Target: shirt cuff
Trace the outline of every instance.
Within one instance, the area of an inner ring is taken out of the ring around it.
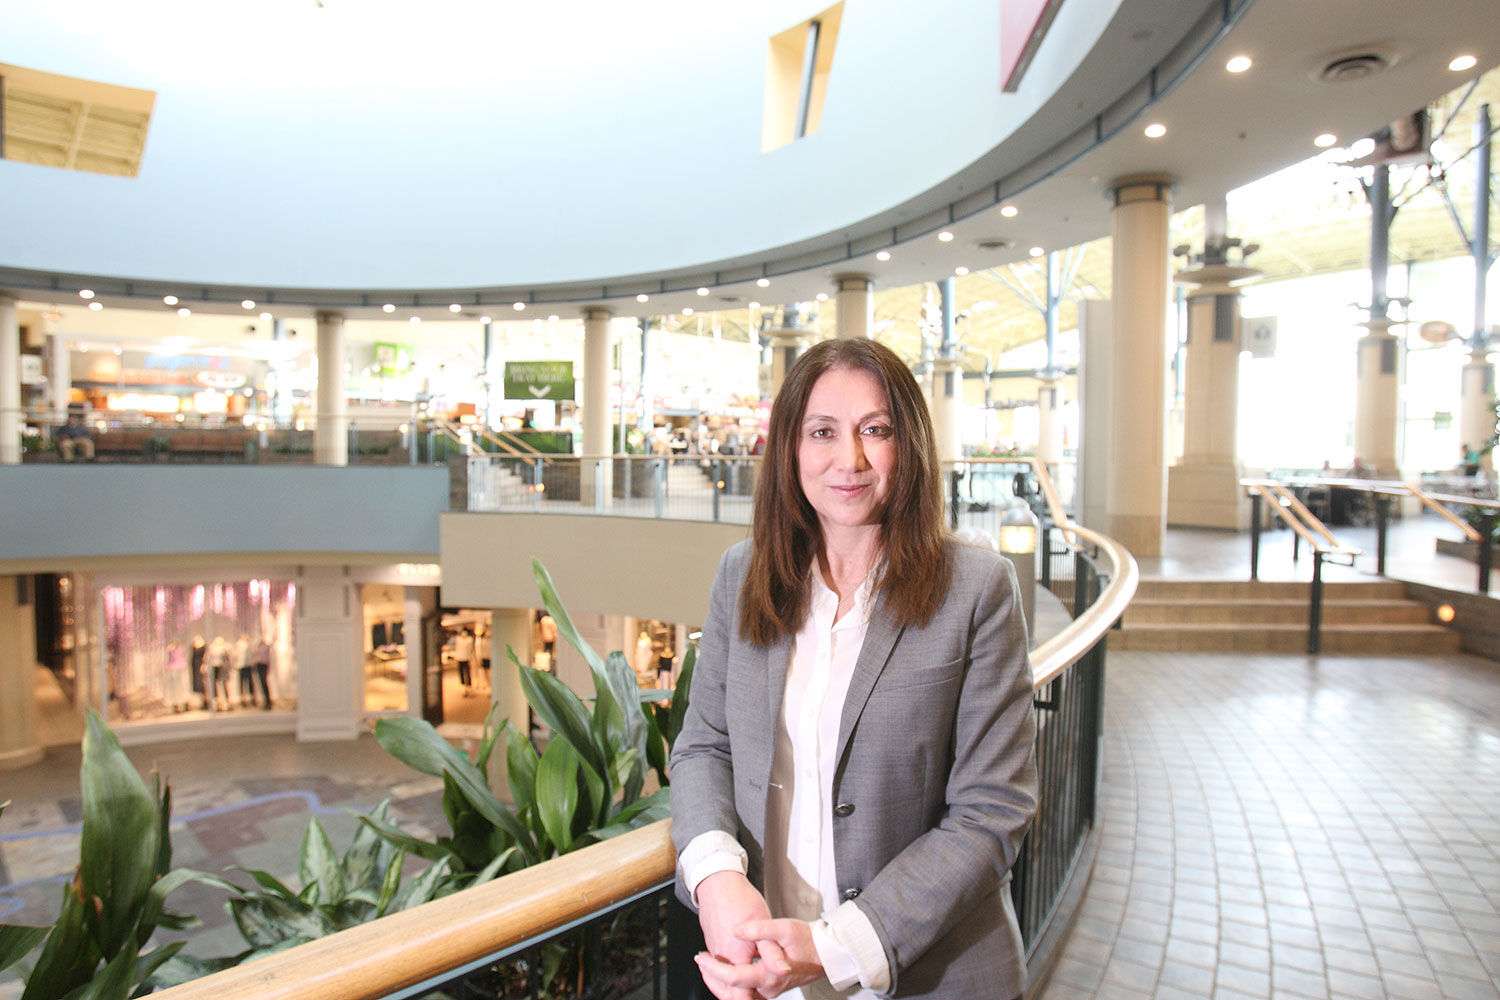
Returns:
[[[877,993],[888,993],[891,986],[891,974],[882,944],[868,916],[854,902],[844,902],[839,907],[824,914],[823,919],[811,923],[813,941],[826,975],[835,990],[848,990],[856,983]]]
[[[696,892],[698,885],[710,875],[723,871],[736,871],[745,875],[748,870],[748,855],[732,834],[718,830],[710,830],[695,837],[682,852],[678,861],[688,892],[695,906],[698,902]]]

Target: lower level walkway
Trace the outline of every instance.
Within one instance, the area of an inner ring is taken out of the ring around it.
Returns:
[[[1111,653],[1108,660],[1103,826],[1097,864],[1077,922],[1044,995],[1045,1000],[1145,1000],[1288,998],[1500,998],[1500,663],[1462,655],[1429,658]]]

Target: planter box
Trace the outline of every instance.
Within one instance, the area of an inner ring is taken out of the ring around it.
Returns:
[[[1477,565],[1479,553],[1479,543],[1467,540],[1457,541],[1438,537],[1436,541],[1436,553],[1462,558]],[[1491,544],[1491,566],[1500,569],[1500,545]]]

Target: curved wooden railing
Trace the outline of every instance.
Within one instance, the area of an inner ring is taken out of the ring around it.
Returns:
[[[375,1000],[460,971],[611,905],[671,883],[676,859],[670,840],[668,819],[433,902],[154,994],[164,1000]],[[1032,655],[1035,690],[1041,692],[1099,646],[1134,594],[1139,578],[1135,561],[1120,543],[1068,520],[1059,503],[1055,508],[1059,527],[1089,549],[1109,583],[1090,608],[1060,632],[1037,647]],[[1037,466],[1040,479],[1050,487],[1045,468]]]

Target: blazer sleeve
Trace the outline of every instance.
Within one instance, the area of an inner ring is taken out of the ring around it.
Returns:
[[[673,749],[670,764],[670,797],[672,816],[672,839],[680,861],[683,850],[700,834],[718,829],[736,837],[739,826],[734,797],[734,774],[730,752],[725,690],[729,641],[737,626],[735,612],[741,571],[738,545],[722,557],[712,588],[708,616],[703,629],[693,675],[689,705]],[[684,896],[685,873],[678,871],[679,896]],[[691,907],[691,898],[682,900]]]
[[[868,915],[886,949],[896,990],[901,972],[929,951],[979,904],[996,901],[1038,806],[1031,668],[1014,569],[1007,559],[996,558],[974,603],[969,626],[969,657],[953,725],[954,757],[945,788],[946,808],[938,824],[910,843],[884,865],[853,902]]]

